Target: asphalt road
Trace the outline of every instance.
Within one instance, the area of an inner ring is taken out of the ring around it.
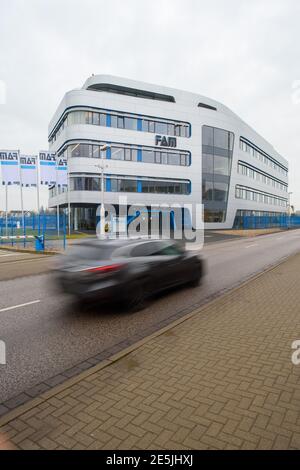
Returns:
[[[144,331],[147,327],[170,317],[177,311],[190,307],[199,302],[205,302],[214,295],[234,286],[287,256],[300,251],[300,230],[287,232],[258,237],[251,239],[237,239],[216,243],[208,243],[203,250],[203,256],[207,261],[207,274],[203,283],[198,289],[184,288],[160,297],[143,311],[133,314],[99,308],[88,312],[82,312],[71,309],[69,299],[54,293],[50,274],[46,273],[0,281],[0,339],[6,341],[7,355],[7,366],[0,366],[0,403],[89,358],[131,336]],[[0,252],[0,270],[1,274],[10,261],[18,266],[17,257],[21,256],[19,270],[23,269],[21,264],[26,262],[26,257],[5,252]],[[42,263],[38,259],[34,262],[28,259],[28,263]]]

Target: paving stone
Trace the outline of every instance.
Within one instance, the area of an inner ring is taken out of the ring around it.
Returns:
[[[300,414],[299,369],[291,363],[291,345],[300,330],[300,291],[298,287],[300,275],[300,255],[296,255],[278,267],[207,305],[200,312],[168,331],[149,340],[124,357],[87,377],[83,377],[75,384],[70,384],[50,398],[13,419],[0,429],[3,445],[9,444],[12,448],[27,449],[277,449],[300,449]],[[44,386],[53,387],[128,346],[132,341],[124,341],[62,374],[45,381]],[[0,415],[44,391],[43,386],[38,386],[0,406]],[[153,325],[145,334],[153,333],[159,326]],[[133,342],[140,340],[142,336],[136,335]]]

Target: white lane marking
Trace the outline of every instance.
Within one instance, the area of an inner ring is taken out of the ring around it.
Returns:
[[[19,308],[31,305],[36,304],[41,302],[41,300],[36,300],[34,301],[33,301],[17,305],[0,309],[0,312],[3,312]]]
[[[247,249],[250,248],[254,247],[258,245],[259,244],[256,243],[246,246]]]
[[[15,256],[17,256],[21,254],[19,253],[12,253],[6,254],[0,253],[0,257]]]

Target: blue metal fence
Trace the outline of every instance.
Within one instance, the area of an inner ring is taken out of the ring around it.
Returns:
[[[47,250],[65,249],[66,245],[66,231],[67,223],[66,216],[64,213],[59,215],[59,219],[56,215],[43,214],[37,215],[35,214],[27,215],[23,218],[19,216],[0,217],[0,246],[17,246],[27,248],[32,248],[40,251]]]
[[[238,216],[235,218],[234,227],[236,229],[248,230],[251,229],[257,229],[280,228],[285,229],[296,228],[300,228],[300,216],[278,215],[280,216]]]

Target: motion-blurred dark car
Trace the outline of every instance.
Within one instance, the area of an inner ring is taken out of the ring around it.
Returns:
[[[118,302],[124,307],[130,310],[137,310],[141,308],[147,298],[154,294],[181,284],[188,284],[192,286],[199,286],[203,273],[203,261],[196,252],[186,251],[183,243],[172,240],[130,240],[101,240],[85,241],[72,246],[62,257],[56,270],[58,283],[62,291],[75,296],[79,301]]]

